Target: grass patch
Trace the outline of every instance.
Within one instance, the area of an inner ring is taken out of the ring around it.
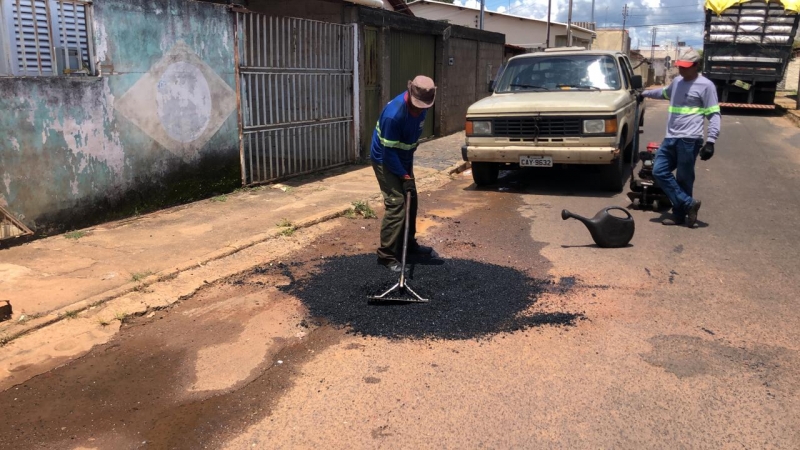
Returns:
[[[290,226],[292,227],[287,227],[283,229],[280,231],[280,235],[287,237],[292,236],[296,229],[294,226]]]
[[[278,227],[282,227],[280,228],[287,227],[292,227],[294,226],[291,221],[290,222],[287,218],[283,218],[275,225]]]
[[[41,313],[38,313],[30,315],[24,314],[22,314],[18,320],[19,325],[20,324],[24,324],[32,320],[34,320],[42,317],[44,315]]]
[[[116,312],[114,316],[115,319],[123,323],[128,316],[128,314],[124,312]]]
[[[77,240],[81,238],[86,236],[88,234],[84,231],[73,231],[71,232],[65,233],[64,236],[66,239]]]
[[[131,280],[131,281],[135,282],[138,282],[146,278],[154,273],[153,271],[147,270],[148,271],[138,272],[133,274]]]
[[[98,318],[97,321],[98,324],[103,327],[110,325],[110,320],[102,318]]]
[[[233,192],[237,194],[240,193],[247,193],[260,191],[264,189],[263,185],[259,186],[255,186],[243,187],[235,189]]]
[[[211,198],[211,201],[214,202],[226,202],[228,198],[227,195],[221,195]]]
[[[353,205],[353,209],[356,214],[360,215],[366,219],[371,219],[378,218],[374,211],[369,205],[366,201],[357,201],[352,203]]]
[[[71,311],[66,311],[64,314],[65,317],[69,319],[75,319],[78,317],[79,311],[75,310],[69,310]]]
[[[356,219],[357,215],[355,209],[351,208],[344,213],[344,217],[348,219]]]

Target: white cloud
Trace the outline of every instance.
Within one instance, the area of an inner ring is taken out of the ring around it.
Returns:
[[[657,43],[673,42],[677,36],[688,44],[697,48],[702,47],[703,23],[670,25],[664,25],[685,22],[700,22],[704,20],[703,0],[595,0],[595,21],[599,27],[622,28],[622,7],[627,4],[629,8],[629,15],[626,25],[632,40],[632,46],[636,49],[637,42],[643,47],[649,47],[651,38],[651,30],[654,25],[658,28]],[[548,0],[486,0],[486,10],[545,20],[547,16]],[[592,0],[573,0],[573,22],[591,22]],[[552,21],[566,23],[568,16],[568,0],[552,0]],[[480,0],[455,0],[454,5],[480,9]],[[689,6],[677,8],[677,4],[682,5],[696,4],[696,7]]]

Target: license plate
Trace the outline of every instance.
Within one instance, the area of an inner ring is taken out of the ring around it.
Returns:
[[[520,157],[520,167],[553,167],[553,162],[552,157],[525,156],[524,156]]]

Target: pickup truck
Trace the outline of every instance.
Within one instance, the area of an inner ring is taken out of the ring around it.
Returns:
[[[601,167],[604,188],[618,192],[623,189],[627,166],[639,153],[633,148],[634,136],[643,124],[644,106],[639,104],[639,124],[635,123],[638,91],[642,89],[642,77],[634,75],[629,59],[625,54],[611,51],[593,51],[580,48],[560,48],[511,58],[490,88],[492,95],[472,105],[468,110],[466,120],[466,144],[462,148],[462,159],[471,162],[474,182],[479,186],[496,184],[499,171],[530,167],[543,169],[562,164],[597,165]]]

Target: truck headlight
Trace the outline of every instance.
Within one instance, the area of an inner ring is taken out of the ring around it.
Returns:
[[[615,134],[617,131],[617,119],[588,119],[583,121],[583,134]]]
[[[584,120],[583,125],[583,130],[584,134],[601,134],[606,132],[606,121],[601,119],[602,120]]]
[[[480,136],[488,136],[492,135],[492,121],[470,121],[471,125],[472,132],[467,134],[470,134]],[[468,126],[468,132],[470,127]]]

